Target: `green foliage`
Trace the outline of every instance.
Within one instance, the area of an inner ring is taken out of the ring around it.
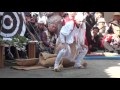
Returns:
[[[4,44],[5,42],[1,36],[0,37],[0,44]]]
[[[12,38],[13,46],[14,46],[18,49],[16,50],[25,51],[25,46],[28,44],[29,40],[29,39],[23,36],[17,35]]]
[[[3,40],[2,36],[1,38],[0,36],[0,44],[6,44],[11,46],[15,46],[17,49],[18,50],[23,51],[27,50],[25,48],[28,43],[30,40],[27,38],[23,36],[21,36],[17,34],[17,36],[16,34],[13,38],[12,36],[12,40]]]

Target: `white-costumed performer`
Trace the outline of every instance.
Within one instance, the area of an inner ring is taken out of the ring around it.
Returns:
[[[84,68],[82,64],[82,61],[86,54],[87,54],[88,48],[85,44],[85,36],[86,28],[83,15],[77,14],[75,17],[75,21],[72,21],[74,20],[68,22],[61,28],[59,38],[61,44],[62,42],[62,47],[59,51],[57,55],[57,57],[54,64],[54,71],[59,71],[59,65],[63,57],[68,58],[70,60],[75,60],[75,64],[74,67],[77,68]],[[72,55],[74,54],[71,52],[73,52],[72,48],[73,46],[71,45],[74,45],[76,49],[76,55]]]

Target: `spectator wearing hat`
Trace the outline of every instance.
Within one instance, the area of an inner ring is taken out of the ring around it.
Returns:
[[[104,35],[108,34],[107,33],[108,27],[106,22],[104,18],[99,18],[96,25],[95,24],[94,28],[95,26],[99,28],[99,35],[101,39]]]
[[[113,34],[109,34],[104,37],[104,43],[103,44],[105,49],[110,52],[116,52],[117,51],[119,55],[120,53],[120,25],[118,21],[116,20],[112,21],[111,23],[113,30],[114,33]]]
[[[37,32],[39,35],[41,42],[40,40],[43,51],[53,54],[54,53],[55,45],[57,37],[56,31],[57,29],[56,25],[54,23],[50,24],[48,24],[48,28],[45,27],[45,23],[44,20],[38,20],[38,26],[37,30],[38,28]]]
[[[108,28],[109,28],[104,18],[99,18],[96,25],[94,25],[94,27],[98,27],[99,28],[99,32],[98,33],[101,44],[99,49],[102,49],[103,51],[104,48],[102,43],[103,39],[104,36],[108,34]]]
[[[48,19],[45,13],[43,12],[39,12],[38,20],[42,19],[43,20],[45,25],[47,26],[47,21]]]
[[[114,12],[113,16],[113,20],[115,20],[119,21],[120,24],[120,12]]]
[[[94,16],[95,18],[95,22],[97,23],[99,18],[103,18],[104,17],[104,13],[102,12],[95,12]]]
[[[47,31],[49,30],[45,27],[45,23],[44,20],[40,19],[39,18],[37,25],[37,30],[36,28],[38,35],[39,33],[40,40],[42,37],[42,33],[47,30]]]
[[[113,17],[109,22],[109,27],[108,32],[109,34],[113,33],[113,30],[111,24],[112,21],[117,20],[119,24],[120,22],[120,12],[114,12]]]

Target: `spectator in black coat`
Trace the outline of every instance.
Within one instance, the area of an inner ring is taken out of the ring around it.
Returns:
[[[99,30],[99,28],[97,27],[93,27],[92,31],[91,32],[91,44],[89,48],[90,51],[93,52],[98,50],[99,48],[100,50],[100,39],[98,34]]]

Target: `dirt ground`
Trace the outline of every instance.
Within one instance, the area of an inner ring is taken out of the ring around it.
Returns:
[[[61,72],[55,72],[47,68],[43,69],[32,70],[28,71],[18,70],[11,69],[10,66],[5,66],[5,67],[0,69],[0,78],[120,78],[120,60],[87,60],[88,64],[88,65],[87,69],[74,69],[72,68],[66,69]]]

